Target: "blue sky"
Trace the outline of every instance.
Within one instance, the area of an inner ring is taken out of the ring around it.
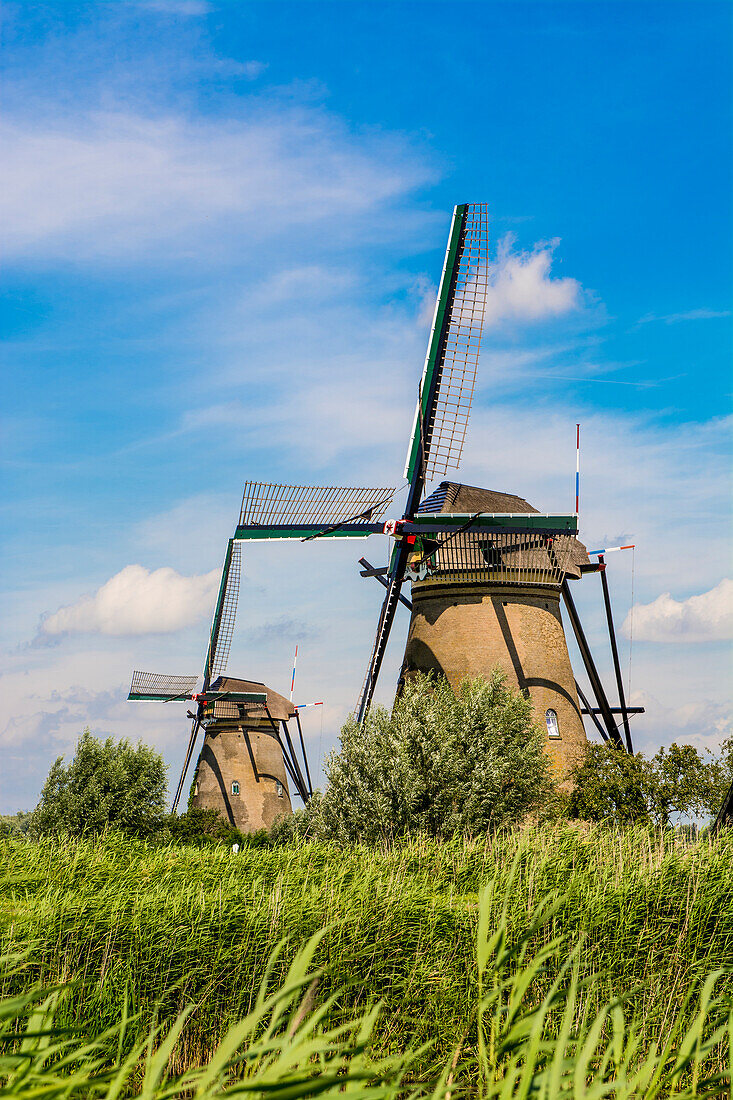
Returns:
[[[649,710],[636,724],[638,744],[649,749],[681,739],[712,746],[731,732],[727,656],[732,612],[728,554],[731,325],[731,8],[726,3],[237,3],[220,0],[129,0],[125,3],[9,3],[4,7],[1,189],[3,276],[2,546],[4,755],[0,810],[31,807],[54,756],[70,751],[80,730],[151,740],[177,772],[186,722],[169,708],[124,703],[131,668],[187,673],[201,667],[217,571],[246,480],[398,485],[452,206],[457,202],[489,202],[496,278],[462,480],[522,494],[543,510],[572,507],[574,424],[583,423],[582,535],[589,545],[634,541],[632,692]],[[357,576],[356,557],[381,561],[387,549],[373,540],[365,546],[260,547],[245,554],[241,609],[230,669],[284,689],[297,640],[302,693],[327,700],[324,716],[306,720],[313,755],[324,755],[359,690],[381,592]],[[632,580],[631,555],[615,555],[610,576],[627,667]],[[599,586],[587,577],[577,597],[605,667]],[[388,702],[407,624],[399,622],[379,691]]]

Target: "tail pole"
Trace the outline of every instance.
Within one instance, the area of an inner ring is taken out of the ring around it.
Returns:
[[[589,550],[588,554],[593,556],[600,555],[604,555],[608,553],[626,550],[635,548],[635,544],[628,544],[630,545],[618,546],[597,550]]]
[[[291,684],[290,693],[290,701],[293,702],[294,692],[294,688],[296,673],[297,656],[298,648],[297,643],[295,647],[294,662],[292,672]]]
[[[575,489],[575,511],[576,517],[579,513],[579,488],[580,466],[580,424],[576,424],[576,466]]]

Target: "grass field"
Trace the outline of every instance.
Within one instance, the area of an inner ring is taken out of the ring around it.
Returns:
[[[175,1056],[181,1067],[205,1060],[229,1024],[251,1011],[270,952],[285,937],[290,943],[275,971],[283,973],[295,949],[321,928],[328,929],[316,948],[315,963],[323,969],[318,999],[340,991],[330,1014],[334,1022],[379,1000],[384,1003],[376,1035],[377,1053],[386,1054],[431,1041],[412,1072],[427,1079],[462,1043],[464,1051],[476,1045],[475,1006],[477,999],[476,937],[479,890],[493,881],[493,895],[485,901],[489,930],[497,926],[505,909],[508,942],[520,940],[547,895],[557,906],[533,937],[532,952],[551,944],[547,973],[533,978],[525,1000],[536,1004],[575,947],[579,982],[575,1017],[594,1012],[615,996],[628,995],[625,1012],[639,1021],[642,1052],[694,1013],[688,996],[712,970],[730,966],[733,951],[733,838],[691,841],[673,833],[564,829],[526,830],[481,841],[440,844],[421,839],[385,852],[363,849],[343,851],[321,845],[241,851],[152,846],[113,835],[98,843],[5,841],[0,850],[5,869],[0,914],[3,948],[12,951],[31,949],[31,964],[22,981],[77,981],[63,1007],[63,1021],[94,1033],[118,1022],[123,1002],[135,1013],[138,1038],[156,1016],[170,1023],[187,1003],[194,1006]],[[6,978],[2,993],[11,994],[16,978]],[[731,987],[725,975],[719,988]]]

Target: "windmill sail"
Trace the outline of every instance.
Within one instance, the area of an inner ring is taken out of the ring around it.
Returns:
[[[226,669],[235,624],[241,572],[241,547],[231,538],[228,543],[213,620],[204,672],[204,693],[208,692],[211,682]],[[176,812],[195,745],[198,732],[202,722],[202,709],[200,705],[193,720],[185,759],[172,805],[172,812]]]
[[[488,278],[488,212],[486,204],[455,206],[421,383],[405,471],[409,486],[405,517],[411,520],[418,512],[425,483],[434,477],[458,466],[461,458],[473,395],[481,340]],[[369,708],[399,600],[408,558],[408,550],[404,541],[393,554],[387,591],[382,607],[376,636],[356,712],[360,723]]]
[[[371,655],[356,710],[357,721],[361,724],[370,706],[398,603],[403,579],[402,566],[399,571],[392,569],[383,603]],[[396,556],[401,559],[401,553]]]
[[[221,581],[213,618],[209,645],[204,672],[204,691],[207,691],[212,681],[226,669],[235,623],[241,573],[241,546],[231,538],[227,546]]]
[[[198,676],[174,676],[151,673],[135,670],[133,674],[128,700],[137,700],[172,701],[178,699],[189,699],[195,690],[198,680]]]
[[[241,574],[241,543],[233,542],[222,602],[216,643],[211,658],[211,676],[213,681],[226,670],[234,631],[238,602]]]
[[[486,204],[472,204],[455,208],[422,379],[404,477],[412,484],[420,466],[425,483],[460,464],[474,390],[482,334],[489,273],[488,236],[488,212]]]
[[[237,539],[260,540],[320,537],[364,537],[372,532],[371,527],[382,518],[395,492],[395,488],[369,488],[278,485],[269,483],[246,482],[244,491],[239,525],[235,535]]]
[[[171,808],[173,814],[175,814],[178,806],[183,789],[186,775],[189,767],[201,721],[198,715],[193,719],[186,754]]]
[[[577,543],[572,535],[557,533],[550,535],[541,532],[523,531],[484,530],[479,532],[471,531],[444,534],[439,532],[432,534],[434,553],[425,555],[421,547],[408,558],[408,567],[414,568],[418,564],[426,566],[425,575],[436,581],[449,580],[487,584],[561,587]]]

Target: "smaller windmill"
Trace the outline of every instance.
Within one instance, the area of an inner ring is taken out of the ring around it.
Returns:
[[[227,547],[204,667],[202,690],[197,691],[199,676],[171,676],[134,671],[128,700],[169,702],[190,701],[196,709],[187,711],[192,723],[184,764],[171,807],[177,809],[200,729],[204,729],[205,736],[193,783],[192,805],[216,810],[244,832],[270,826],[278,816],[291,811],[288,777],[296,794],[306,803],[312,794],[310,774],[297,709],[291,702],[262,683],[223,676],[227,667],[236,618],[241,572],[241,545],[230,539]],[[288,724],[295,719],[300,747],[300,760]]]

